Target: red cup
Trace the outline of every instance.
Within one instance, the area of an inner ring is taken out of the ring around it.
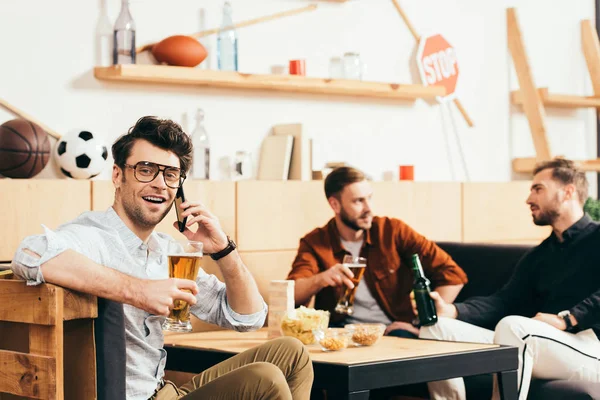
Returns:
[[[297,75],[304,76],[306,75],[305,64],[305,60],[290,60],[289,63],[289,74],[292,75]]]
[[[400,165],[399,168],[399,180],[403,180],[412,181],[414,180],[414,166],[412,165]]]

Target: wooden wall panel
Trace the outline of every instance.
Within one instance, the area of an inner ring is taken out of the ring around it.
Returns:
[[[235,221],[235,182],[202,181],[196,180],[187,180],[184,185],[185,195],[186,199],[193,200],[198,200],[204,204],[209,210],[219,218],[221,225],[227,234],[236,240]],[[94,181],[92,189],[92,210],[104,210],[113,204],[114,198],[114,187],[111,181]],[[175,209],[171,209],[169,213],[161,223],[157,227],[157,231],[167,233],[175,238],[182,237],[178,230],[171,226],[176,219]]]
[[[463,238],[465,242],[510,243],[539,243],[550,234],[550,227],[539,227],[534,225],[529,208],[524,202],[529,194],[531,182],[527,181],[516,181],[503,183],[463,183]]]
[[[18,245],[26,236],[43,233],[42,223],[52,229],[74,218],[83,212],[90,209],[90,182],[74,180],[50,180],[34,179],[20,180],[2,179],[0,183],[0,230],[0,261],[10,261],[13,257]]]
[[[373,212],[377,215],[399,218],[408,224],[418,232],[432,240],[441,241],[462,241],[461,183],[391,182],[373,182],[374,193],[373,200]]]
[[[238,244],[241,250],[246,251],[281,250],[297,249],[300,238],[315,228],[326,224],[333,214],[325,198],[323,187],[323,181],[311,181],[307,182],[297,181],[278,182],[272,181],[239,181],[237,192],[237,222]]]

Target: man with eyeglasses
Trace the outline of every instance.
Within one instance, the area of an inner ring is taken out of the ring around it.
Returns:
[[[164,250],[171,237],[153,231],[173,207],[176,192],[185,179],[192,161],[192,142],[175,122],[151,117],[143,117],[111,146],[114,160],[112,179],[115,188],[114,205],[104,212],[85,212],[77,218],[53,231],[44,227],[46,233],[25,238],[14,256],[12,267],[15,274],[33,285],[47,282],[123,303],[125,320],[126,354],[126,399],[198,399],[211,398],[309,399],[314,372],[308,352],[298,340],[291,338],[279,338],[233,357],[203,372],[181,387],[163,380],[166,355],[161,325],[176,300],[183,300],[191,304],[191,312],[204,321],[239,331],[255,330],[263,326],[267,310],[254,279],[241,260],[234,243],[223,231],[216,216],[197,201],[187,201],[181,204],[182,215],[188,219],[183,235],[188,239],[203,242],[205,252],[216,258],[225,283],[201,270],[196,281],[168,278],[167,256]]]

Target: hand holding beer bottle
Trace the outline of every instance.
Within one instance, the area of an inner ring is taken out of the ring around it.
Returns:
[[[413,269],[414,275],[413,290],[410,294],[410,298],[413,311],[419,320],[419,326],[424,326],[436,324],[438,317],[456,318],[457,314],[456,307],[452,304],[446,303],[439,293],[430,290],[430,282],[425,276],[418,255],[414,253],[413,258]]]

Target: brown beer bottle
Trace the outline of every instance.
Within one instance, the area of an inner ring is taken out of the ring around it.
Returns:
[[[419,326],[426,326],[435,324],[438,320],[435,305],[433,300],[430,296],[430,281],[425,277],[421,263],[418,254],[413,254],[412,259],[412,267],[414,275],[413,290],[418,312]]]

